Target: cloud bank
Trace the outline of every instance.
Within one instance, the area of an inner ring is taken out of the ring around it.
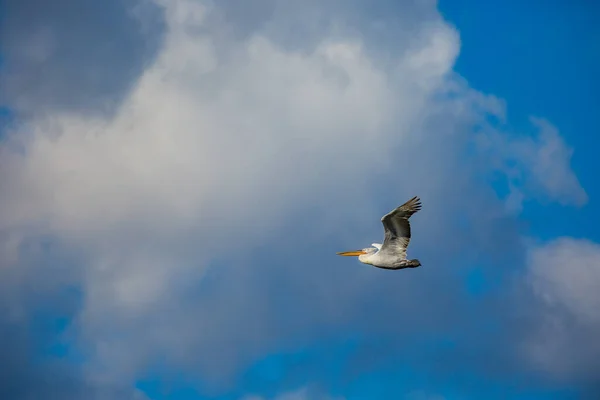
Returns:
[[[533,338],[532,351],[534,359],[539,363],[539,367],[550,372],[557,379],[580,379],[593,381],[597,379],[599,347],[594,339],[600,329],[600,315],[598,311],[599,301],[596,290],[600,284],[600,245],[583,239],[560,238],[543,245],[532,249],[529,255],[529,280],[534,292],[544,305],[543,311],[540,315],[539,329]]]

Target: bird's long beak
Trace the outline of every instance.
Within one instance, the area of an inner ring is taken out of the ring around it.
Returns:
[[[362,250],[356,250],[354,251],[339,252],[335,254],[343,256],[359,256],[365,254],[367,254]]]

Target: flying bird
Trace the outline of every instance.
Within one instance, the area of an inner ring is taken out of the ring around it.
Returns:
[[[416,259],[408,260],[406,251],[411,238],[411,230],[409,219],[412,215],[421,209],[421,203],[419,198],[415,196],[402,205],[383,216],[381,220],[384,228],[384,244],[373,243],[371,247],[360,250],[341,252],[336,254],[343,256],[357,256],[360,262],[379,268],[397,270],[395,269],[414,268],[421,266],[420,260]]]

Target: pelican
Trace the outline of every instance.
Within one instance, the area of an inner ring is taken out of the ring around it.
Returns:
[[[337,254],[343,256],[357,256],[360,262],[380,268],[394,270],[408,268],[415,268],[422,265],[418,259],[407,260],[406,251],[410,241],[411,233],[409,218],[421,209],[421,203],[419,198],[415,196],[402,205],[398,207],[382,217],[381,221],[384,228],[384,244],[372,243],[372,247],[354,251],[338,252]]]

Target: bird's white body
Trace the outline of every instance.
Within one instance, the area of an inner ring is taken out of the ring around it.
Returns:
[[[414,268],[421,265],[418,259],[408,260],[406,256],[406,250],[410,241],[411,235],[410,224],[408,220],[413,214],[420,210],[421,206],[420,200],[417,196],[413,198],[384,216],[381,220],[384,226],[384,230],[385,236],[383,244],[373,243],[372,247],[354,251],[338,253],[339,255],[348,256],[357,256],[360,262],[380,268],[387,269],[393,269]]]
[[[420,262],[417,260],[410,260],[392,255],[392,256],[382,253],[377,249],[368,248],[363,250],[367,254],[361,254],[358,258],[360,262],[380,268],[387,269],[395,269],[412,268],[420,266]]]

